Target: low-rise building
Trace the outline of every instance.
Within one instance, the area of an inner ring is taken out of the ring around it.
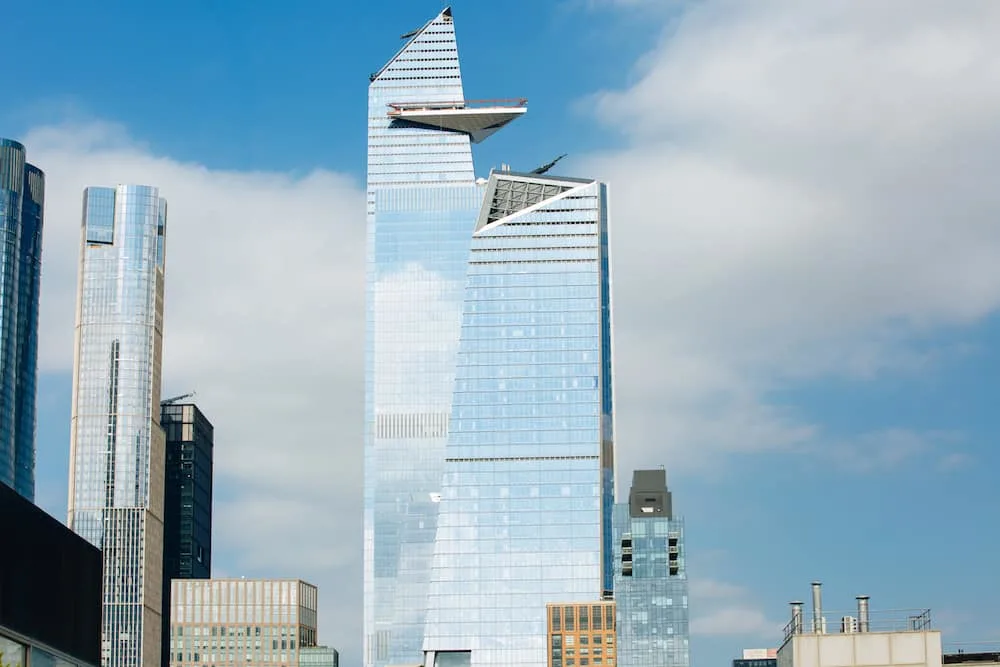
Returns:
[[[177,667],[298,667],[302,648],[316,646],[318,592],[315,586],[298,579],[228,579],[176,580],[171,581],[170,665]]]
[[[554,603],[547,606],[548,667],[617,667],[616,603],[612,600],[590,602]]]
[[[821,583],[812,583],[812,617],[808,621],[804,618],[801,601],[791,602],[792,617],[785,629],[785,639],[777,654],[777,667],[942,667],[942,645],[940,632],[931,627],[930,609],[904,610],[871,613],[868,596],[857,596],[857,611],[830,614],[840,622],[828,623],[822,605]]]
[[[98,667],[101,663],[102,575],[103,569],[101,551],[5,484],[0,483],[0,523],[8,540],[0,550],[0,665],[6,667]]]
[[[299,650],[299,667],[339,667],[339,652],[334,648],[326,646],[317,646],[313,647],[304,647]]]

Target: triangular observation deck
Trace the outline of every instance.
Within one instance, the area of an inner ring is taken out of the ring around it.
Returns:
[[[516,99],[447,101],[390,103],[387,116],[394,121],[403,121],[425,127],[465,133],[469,135],[473,143],[478,143],[522,115],[527,112],[527,100],[523,98]]]

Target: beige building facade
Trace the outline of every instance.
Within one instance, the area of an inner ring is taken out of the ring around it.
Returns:
[[[295,579],[207,579],[203,580],[175,580],[171,581],[170,666],[178,667],[298,667],[300,648],[316,646],[318,591],[314,585]]]

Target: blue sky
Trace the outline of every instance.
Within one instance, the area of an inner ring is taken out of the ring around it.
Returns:
[[[467,98],[528,97],[530,113],[476,149],[477,168],[483,173],[502,161],[529,169],[567,151],[563,174],[599,176],[611,182],[614,237],[619,481],[627,485],[631,468],[664,464],[688,528],[694,667],[725,663],[745,647],[776,646],[790,599],[807,597],[809,580],[826,581],[827,608],[849,611],[856,593],[871,594],[873,609],[931,607],[947,642],[1000,640],[997,518],[998,417],[994,405],[1000,334],[1000,199],[992,182],[1000,152],[1000,48],[990,36],[1000,17],[992,2],[945,10],[933,3],[670,3],[653,0],[513,0],[499,14],[492,3],[454,2]],[[321,639],[342,649],[344,664],[360,663],[360,492],[364,135],[367,77],[397,50],[398,38],[441,10],[440,2],[279,3],[246,2],[104,3],[100,12],[67,1],[20,4],[5,14],[6,51],[26,54],[5,78],[0,135],[25,140],[31,160],[48,172],[39,399],[38,502],[61,519],[65,514],[79,190],[86,184],[142,181],[160,185],[171,204],[165,356],[165,394],[195,390],[217,434],[216,573],[306,577],[321,586]]]

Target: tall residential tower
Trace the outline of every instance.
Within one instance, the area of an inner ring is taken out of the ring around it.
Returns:
[[[683,520],[673,514],[672,495],[667,486],[665,470],[634,470],[628,501],[616,504],[614,511],[615,553],[615,598],[617,605],[618,663],[624,667],[690,667],[688,593]]]
[[[35,438],[36,419],[35,415],[41,247],[44,199],[44,173],[25,161],[25,147],[18,142],[0,138],[0,288],[0,482],[12,487],[28,500],[34,500]]]
[[[160,425],[161,362],[166,218],[167,205],[154,186],[119,185],[115,188],[88,187],[84,197],[76,324],[68,523],[71,528],[104,552],[104,590],[102,667],[146,667],[160,662],[162,598],[164,471],[164,433]]]
[[[365,667],[420,663],[431,667],[514,664],[542,667],[548,663],[546,604],[600,601],[612,588],[613,425],[609,272],[606,187],[597,181],[500,170],[476,180],[470,148],[526,112],[525,100],[477,102],[464,99],[452,13],[449,8],[405,38],[405,46],[372,77],[369,89],[365,491]]]

